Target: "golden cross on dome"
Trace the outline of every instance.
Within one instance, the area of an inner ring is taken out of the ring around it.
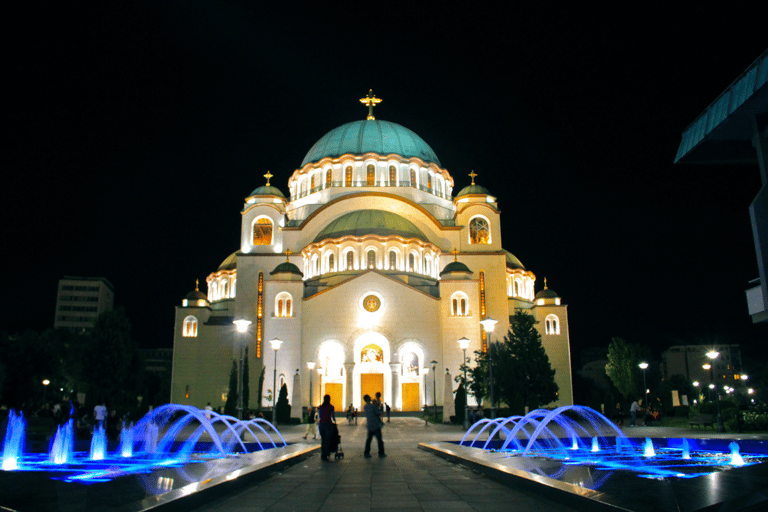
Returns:
[[[368,106],[369,111],[368,113],[367,120],[375,120],[375,117],[373,115],[373,107],[378,105],[378,103],[382,102],[382,99],[378,98],[372,93],[372,89],[370,89],[368,94],[363,98],[359,100],[364,105]]]
[[[199,279],[196,279],[196,286],[195,291],[199,291]]]
[[[459,252],[458,249],[454,248],[454,250],[450,252],[452,252],[454,256],[454,261],[457,261],[457,256]]]
[[[263,175],[267,180],[266,186],[270,186],[270,179],[275,176],[273,176],[269,171],[264,175]]]
[[[472,170],[468,175],[471,177],[472,181],[471,185],[475,185],[475,181],[474,178],[478,175]]]
[[[548,289],[547,286],[547,279],[545,276],[544,281],[544,288],[545,290]]]
[[[286,258],[286,262],[289,262],[289,256],[291,253],[290,249],[286,249],[285,252]]]

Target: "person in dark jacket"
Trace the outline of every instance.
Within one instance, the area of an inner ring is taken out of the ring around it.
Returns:
[[[330,395],[325,395],[322,404],[318,409],[318,417],[319,415],[318,425],[321,438],[321,460],[325,461],[329,461],[331,436],[333,432],[333,426],[336,422],[334,406],[331,404]]]

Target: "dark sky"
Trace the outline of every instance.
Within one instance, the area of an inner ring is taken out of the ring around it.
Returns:
[[[747,207],[760,187],[758,168],[672,165],[683,131],[768,45],[763,19],[738,2],[708,10],[643,10],[614,12],[583,6],[512,7],[513,11],[470,11],[467,3],[454,8],[361,3],[344,9],[264,8],[230,2],[154,1],[24,4],[8,20],[5,171],[1,191],[4,278],[0,330],[45,329],[53,324],[57,280],[66,275],[106,276],[115,286],[117,304],[125,307],[142,346],[172,346],[174,306],[238,247],[242,201],[272,171],[273,183],[287,194],[287,181],[314,142],[334,127],[366,115],[358,101],[371,87],[382,100],[376,118],[401,124],[417,132],[435,151],[461,190],[475,169],[478,182],[500,198],[504,245],[538,276],[537,291],[545,278],[569,305],[571,340],[576,356],[583,347],[607,345],[613,335],[660,350],[671,344],[711,341],[741,344],[749,358],[767,360],[768,325],[751,325],[743,292],[758,274]]]

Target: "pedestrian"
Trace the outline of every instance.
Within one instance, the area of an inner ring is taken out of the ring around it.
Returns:
[[[386,457],[381,431],[383,424],[381,417],[381,409],[371,402],[370,395],[365,394],[364,399],[365,403],[364,412],[366,416],[367,426],[367,437],[364,452],[364,457],[371,458],[370,450],[372,438],[376,436],[378,445],[378,453],[379,457]]]
[[[380,391],[375,393],[375,398],[372,402],[374,406],[382,412],[383,412],[382,396]]]
[[[631,404],[630,411],[631,417],[630,426],[636,426],[636,421],[637,413],[643,411],[642,406],[642,400],[636,400]]]
[[[94,427],[97,428],[103,425],[106,419],[107,415],[107,407],[103,401],[94,408]]]
[[[313,439],[317,439],[316,420],[316,413],[314,408],[310,406],[308,413],[308,419],[307,428],[303,439],[307,439],[309,433],[311,432],[313,435]]]
[[[389,404],[385,403],[385,407],[387,419],[387,423],[391,421],[391,408]]]
[[[206,419],[210,420],[211,418],[211,413],[213,410],[213,409],[210,402],[208,402],[204,410],[206,411],[205,413]]]
[[[318,409],[318,425],[321,438],[321,460],[325,461],[329,461],[331,437],[333,430],[333,426],[336,422],[334,406],[331,404],[330,395],[325,395],[323,398],[323,403]]]

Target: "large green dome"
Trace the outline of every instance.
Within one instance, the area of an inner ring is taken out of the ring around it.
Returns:
[[[372,152],[384,155],[394,153],[407,158],[417,157],[428,163],[440,164],[436,155],[426,142],[414,132],[398,124],[386,121],[374,120],[361,120],[345,124],[330,131],[314,144],[302,161],[301,167],[309,163],[318,161],[326,157],[338,157],[345,154],[361,154]]]
[[[420,229],[408,220],[394,213],[378,210],[360,210],[343,215],[329,223],[317,236],[313,242],[318,242],[325,239],[334,239],[346,236],[363,236],[371,234],[383,236],[396,235],[406,238],[416,238],[425,242],[430,242]]]

